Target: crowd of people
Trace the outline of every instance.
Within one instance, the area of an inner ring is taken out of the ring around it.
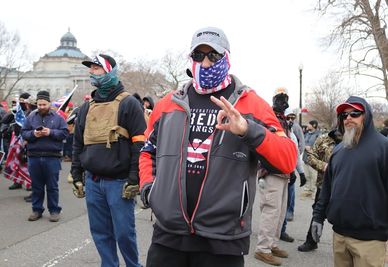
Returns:
[[[260,214],[258,236],[254,257],[260,261],[279,267],[288,256],[288,252],[280,247],[279,241],[294,242],[293,234],[287,231],[287,223],[295,221],[295,183],[303,189],[300,197],[314,199],[311,222],[306,222],[306,240],[296,248],[300,252],[309,252],[317,249],[326,219],[333,225],[333,250],[335,266],[384,266],[388,235],[388,119],[380,135],[374,127],[371,107],[364,98],[351,96],[336,108],[337,125],[328,132],[321,132],[318,120],[310,120],[305,128],[296,121],[297,114],[289,106],[289,92],[283,87],[275,89],[271,107],[255,91],[229,72],[231,64],[229,40],[220,28],[209,27],[197,30],[192,37],[190,52],[190,68],[191,80],[181,88],[168,94],[156,103],[149,96],[131,95],[126,91],[118,76],[118,65],[112,56],[101,54],[81,63],[89,69],[91,84],[96,88],[80,107],[74,108],[70,105],[65,113],[52,107],[49,91],[40,91],[35,98],[26,93],[21,95],[10,112],[2,114],[2,149],[8,161],[12,147],[17,148],[20,164],[28,167],[29,181],[10,174],[6,163],[3,171],[15,183],[8,189],[31,188],[32,213],[28,218],[29,222],[39,220],[44,212],[43,201],[46,193],[50,221],[57,222],[60,218],[58,180],[62,159],[71,163],[71,173],[68,179],[73,185],[74,196],[86,199],[90,231],[101,259],[101,266],[119,266],[118,247],[127,266],[140,267],[135,222],[135,197],[139,194],[144,208],[151,208],[156,217],[151,244],[147,254],[146,267],[220,266],[225,267],[244,266],[244,255],[248,255],[252,230],[252,213],[257,183]]]

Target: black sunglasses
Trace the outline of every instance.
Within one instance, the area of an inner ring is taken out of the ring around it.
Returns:
[[[352,110],[354,111],[347,112],[343,112],[339,114],[340,118],[343,120],[344,120],[350,115],[351,118],[357,118],[361,116],[361,115],[365,113],[362,111]]]
[[[207,53],[200,51],[193,51],[190,56],[196,62],[202,62],[204,59],[206,55],[210,61],[214,63],[221,59],[224,55],[217,52],[213,50]]]

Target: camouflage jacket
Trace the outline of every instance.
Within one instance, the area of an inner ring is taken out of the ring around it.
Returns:
[[[319,187],[322,185],[324,174],[325,167],[329,160],[333,150],[335,146],[335,142],[332,138],[327,135],[329,134],[325,134],[318,137],[315,142],[312,148],[308,152],[306,149],[307,155],[307,163],[313,168],[317,171],[317,177],[316,186]]]

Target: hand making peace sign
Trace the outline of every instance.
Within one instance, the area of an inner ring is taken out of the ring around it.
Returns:
[[[222,97],[218,99],[211,95],[211,101],[213,102],[221,108],[217,115],[217,123],[216,128],[220,130],[230,131],[232,133],[236,135],[244,136],[248,129],[248,124],[245,118],[243,118],[238,110],[234,108],[232,104]]]

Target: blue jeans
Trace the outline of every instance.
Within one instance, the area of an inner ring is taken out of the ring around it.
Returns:
[[[97,249],[101,258],[101,267],[110,267],[119,266],[119,259],[117,253],[117,245],[118,245],[127,267],[139,267],[138,252],[136,238],[134,209],[135,205],[133,198],[129,200],[121,198],[123,185],[128,179],[106,179],[97,176],[92,179],[92,174],[86,171],[86,201],[90,226],[90,230]]]
[[[281,235],[282,234],[286,232],[287,220],[287,216],[292,215],[294,214],[295,200],[295,183],[291,185],[289,183],[288,186],[288,195],[287,204],[286,217],[285,217],[281,231]]]
[[[32,182],[31,186],[32,190],[32,209],[34,212],[43,213],[44,209],[43,204],[45,196],[45,188],[46,186],[47,198],[47,207],[50,213],[60,213],[62,209],[58,204],[59,200],[59,191],[58,186],[59,174],[61,166],[60,158],[56,157],[28,157],[28,170],[31,177]]]
[[[291,185],[288,185],[288,195],[287,210],[287,214],[292,215],[294,214],[295,202],[295,183]]]

